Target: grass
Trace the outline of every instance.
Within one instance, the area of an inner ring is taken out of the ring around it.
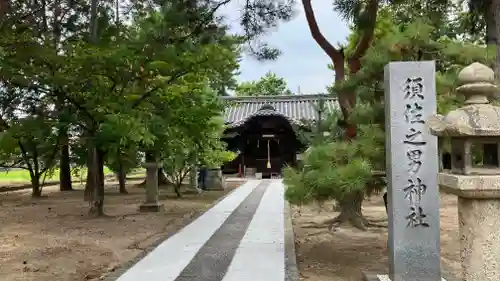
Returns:
[[[18,169],[14,169],[16,170],[0,171],[0,183],[30,183],[30,176],[28,170]],[[85,167],[81,169],[74,169],[72,172],[73,180],[77,180],[84,179],[87,171]],[[51,174],[47,174],[44,181],[50,181],[59,180],[59,169],[57,169]],[[104,167],[104,173],[107,174],[113,173],[106,167]],[[43,175],[42,178],[43,181]]]

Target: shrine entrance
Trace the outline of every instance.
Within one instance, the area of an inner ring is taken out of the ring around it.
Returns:
[[[269,115],[261,116],[257,115],[252,117],[247,120],[240,126],[234,130],[236,136],[228,141],[229,149],[238,152],[238,157],[234,160],[223,167],[224,171],[232,170],[236,170],[241,173],[250,174],[247,172],[254,173],[261,173],[263,178],[269,178],[273,176],[281,176],[282,169],[287,166],[295,166],[296,162],[296,154],[304,148],[297,138],[291,125],[285,117],[278,115]]]

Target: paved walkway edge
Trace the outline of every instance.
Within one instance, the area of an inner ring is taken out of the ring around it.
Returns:
[[[229,266],[237,255],[238,248],[250,227],[250,223],[260,205],[263,196],[268,189],[269,183],[262,182],[237,207],[226,220],[199,250],[193,258],[178,276],[168,276],[173,278],[165,278],[165,274],[158,274],[156,278],[148,279],[148,281],[221,281],[228,270]],[[241,281],[240,278],[234,281]],[[129,281],[138,281],[136,279]]]
[[[285,281],[299,281],[300,277],[297,262],[295,247],[295,236],[292,221],[292,212],[290,204],[285,200],[284,204],[285,234],[285,273],[286,273],[285,277]]]
[[[224,223],[235,210],[262,181],[250,181],[238,188],[228,196],[181,230],[163,242],[153,251],[146,256],[121,276],[117,279],[120,281],[136,281],[141,279],[145,279],[149,281],[174,280],[184,269],[191,261],[203,246],[210,238]],[[170,253],[176,253],[174,256]]]
[[[222,281],[285,281],[285,246],[284,235],[283,192],[283,185],[278,181],[263,180],[270,184],[262,198],[257,209],[250,222],[248,228],[240,242],[233,259]]]
[[[104,281],[117,281],[118,278],[153,251],[161,244],[166,240],[179,232],[185,227],[196,220],[201,217],[215,206],[230,196],[249,181],[247,181],[240,186],[223,196],[214,201],[208,208],[203,211],[196,211],[192,213],[185,216],[182,220],[182,227],[174,231],[163,234],[160,238],[150,245],[140,253],[132,259],[126,262],[121,264],[113,269],[107,274],[105,276]]]

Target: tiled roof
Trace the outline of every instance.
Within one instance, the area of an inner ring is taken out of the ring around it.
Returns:
[[[231,127],[237,127],[241,125],[250,118],[255,116],[276,115],[283,116],[292,123],[300,126],[304,120],[314,120],[318,117],[316,108],[320,98],[324,99],[326,108],[330,111],[339,110],[337,99],[326,95],[291,95],[289,96],[260,96],[244,97],[226,96],[222,98],[230,103],[224,113],[225,122]]]

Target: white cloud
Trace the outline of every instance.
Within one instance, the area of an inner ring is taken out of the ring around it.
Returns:
[[[327,86],[333,83],[334,76],[332,71],[326,67],[331,61],[311,37],[301,3],[297,1],[296,7],[297,13],[292,21],[280,24],[278,28],[268,33],[263,39],[272,46],[280,49],[283,53],[276,61],[268,62],[259,62],[249,56],[244,57],[241,65],[239,81],[257,80],[267,72],[271,71],[286,79],[292,91],[296,91],[299,85],[302,93],[312,93],[325,92]],[[345,43],[349,32],[347,24],[332,9],[331,1],[313,1],[313,6],[319,26],[325,37],[335,46],[339,43]],[[232,31],[240,30],[237,24],[241,3],[235,2],[224,9],[223,14],[227,16],[228,20],[232,25]]]

